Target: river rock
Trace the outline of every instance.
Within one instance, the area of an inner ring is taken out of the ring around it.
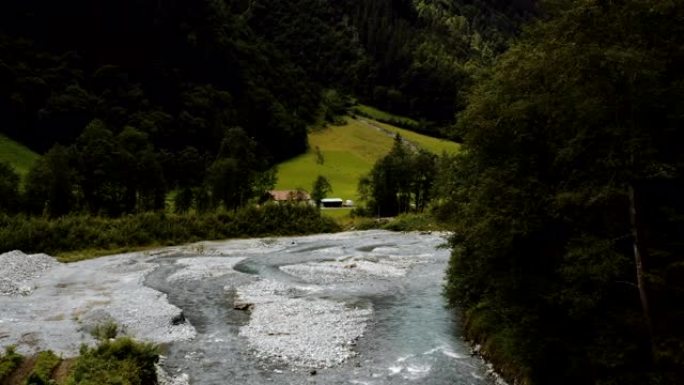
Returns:
[[[251,311],[254,306],[254,304],[245,302],[236,301],[233,306],[233,307],[235,310],[246,311]]]
[[[185,324],[186,320],[186,319],[182,310],[178,315],[173,316],[171,320],[171,324],[175,326],[178,325]]]

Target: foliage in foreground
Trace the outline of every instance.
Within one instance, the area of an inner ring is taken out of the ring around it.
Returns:
[[[5,353],[0,355],[0,383],[9,377],[12,373],[22,362],[23,358],[20,354],[16,353],[14,346],[9,346],[5,348]]]
[[[114,321],[109,321],[104,323],[96,325],[91,331],[91,335],[100,341],[106,341],[117,337],[119,331],[119,327]]]
[[[51,350],[38,353],[35,365],[26,380],[26,385],[48,385],[52,383],[51,378],[53,371],[61,363],[61,358],[54,354]]]
[[[338,230],[338,226],[332,219],[321,216],[319,210],[310,206],[290,204],[268,204],[261,207],[250,206],[231,212],[196,214],[180,214],[146,213],[118,218],[107,218],[82,215],[73,215],[52,219],[41,217],[11,216],[0,216],[0,250],[5,251],[19,249],[25,252],[44,252],[53,254],[77,250],[92,249],[112,249],[152,245],[178,244],[195,241],[236,237],[289,235],[332,232]]]
[[[491,74],[474,91],[459,121],[466,136],[465,149],[458,165],[452,217],[455,223],[446,293],[452,304],[465,306],[469,335],[484,346],[489,356],[507,376],[529,384],[611,385],[684,383],[684,311],[684,245],[681,240],[684,233],[684,159],[681,145],[684,53],[682,47],[684,3],[626,0],[609,2],[555,2],[556,9],[549,9],[550,19],[535,26],[498,61]]]
[[[129,338],[124,337],[112,341],[106,340],[102,341],[99,346],[92,348],[83,346],[70,374],[65,384],[70,385],[141,385],[156,384],[156,373],[154,365],[158,361],[159,355],[158,349],[154,345],[136,342]]]

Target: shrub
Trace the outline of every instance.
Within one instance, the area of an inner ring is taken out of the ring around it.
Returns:
[[[51,376],[54,369],[58,366],[61,361],[61,359],[52,352],[48,350],[49,351],[39,352],[35,365],[33,369],[27,378],[26,385],[47,385],[51,383]]]
[[[425,213],[421,214],[402,214],[394,218],[382,227],[383,229],[393,231],[434,231],[445,230],[446,226],[438,221],[435,217]]]
[[[92,336],[101,341],[106,341],[110,339],[116,338],[118,331],[118,325],[112,321],[108,321],[108,322],[101,324],[96,325],[91,332]]]
[[[5,354],[0,355],[0,383],[1,383],[12,374],[15,369],[21,364],[23,358],[20,354],[16,353],[14,345],[10,345],[5,348]]]
[[[80,355],[74,364],[72,372],[65,382],[66,385],[131,385],[156,384],[155,364],[158,360],[159,356],[158,348],[152,344],[136,342],[126,337],[110,341],[102,341],[97,347],[91,348],[85,346],[81,347]]]

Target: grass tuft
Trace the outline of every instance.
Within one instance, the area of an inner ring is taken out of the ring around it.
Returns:
[[[118,326],[114,321],[109,321],[102,324],[96,325],[91,332],[91,335],[95,338],[100,341],[105,341],[116,338],[118,334],[119,330]]]

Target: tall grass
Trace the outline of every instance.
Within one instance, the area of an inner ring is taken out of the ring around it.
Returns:
[[[340,230],[334,220],[320,215],[319,209],[305,205],[271,204],[260,207],[248,207],[232,212],[197,214],[146,213],[118,218],[107,218],[84,215],[71,215],[56,219],[22,216],[0,216],[0,252],[17,249],[27,252],[41,252],[56,254],[81,250],[107,250],[188,243],[196,241],[239,237],[278,236],[328,232]]]

